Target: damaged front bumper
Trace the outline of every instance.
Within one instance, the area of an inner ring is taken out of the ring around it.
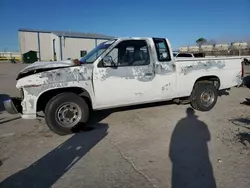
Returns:
[[[21,103],[22,99],[20,98],[8,98],[10,99],[6,99],[3,103],[6,111],[11,114],[16,114],[21,113],[22,115],[22,107]]]

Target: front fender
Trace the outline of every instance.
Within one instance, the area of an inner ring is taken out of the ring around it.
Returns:
[[[48,71],[28,76],[18,80],[16,87],[18,88],[22,88],[24,93],[24,98],[22,102],[23,111],[24,115],[25,113],[34,115],[37,111],[37,102],[40,96],[44,93],[50,90],[60,89],[65,88],[80,88],[86,90],[89,94],[92,100],[93,98],[93,88],[91,80],[92,79],[91,75],[91,71],[90,71],[85,67],[79,66],[81,67],[72,67]]]

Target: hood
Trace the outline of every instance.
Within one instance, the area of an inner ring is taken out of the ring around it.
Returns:
[[[39,62],[35,62],[31,64],[22,70],[20,71],[23,72],[27,72],[32,70],[41,69],[61,67],[66,67],[75,65],[73,64],[75,63],[71,60],[67,60],[65,61],[58,61],[42,62],[43,61]]]
[[[28,76],[37,73],[46,71],[55,69],[68,67],[73,66],[75,66],[74,62],[71,60],[67,60],[65,61],[58,61],[40,62],[35,62],[21,70],[16,79],[17,80],[26,76]]]

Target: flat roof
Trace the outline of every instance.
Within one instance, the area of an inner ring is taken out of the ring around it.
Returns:
[[[28,32],[45,33],[51,33],[56,35],[60,37],[60,36],[67,37],[76,38],[80,38],[97,39],[110,39],[115,38],[115,37],[103,35],[104,34],[87,33],[76,32],[62,31],[57,31],[43,30],[29,29],[21,28],[17,31],[22,32]]]

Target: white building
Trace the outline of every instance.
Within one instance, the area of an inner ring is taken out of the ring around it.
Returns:
[[[214,47],[214,45],[201,45],[201,49],[204,51],[210,52],[208,51],[213,51]]]
[[[186,46],[182,46],[184,47],[179,47],[179,51],[182,52],[188,52],[188,47]]]
[[[216,44],[215,46],[215,50],[224,51],[229,50],[230,45],[228,44]]]
[[[189,51],[194,52],[199,52],[199,46],[190,46],[188,47]]]
[[[36,51],[38,54],[38,58],[43,61],[56,60],[65,60],[69,58],[74,59],[82,57],[86,53],[87,53],[101,43],[114,37],[112,37],[99,34],[83,33],[68,32],[50,31],[37,30],[27,29],[18,29],[19,36],[20,46],[21,55],[29,51]]]
[[[248,43],[246,42],[235,42],[231,44],[233,48],[234,47],[236,49],[247,49],[248,47]]]

